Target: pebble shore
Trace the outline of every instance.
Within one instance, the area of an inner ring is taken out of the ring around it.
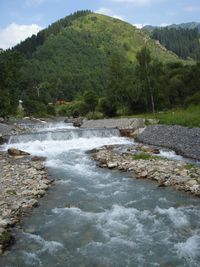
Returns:
[[[38,205],[38,199],[45,195],[45,191],[49,188],[52,181],[48,179],[47,173],[45,169],[43,161],[44,159],[40,158],[22,155],[14,156],[9,155],[7,152],[0,152],[0,185],[1,183],[0,192],[0,254],[2,254],[7,246],[9,246],[14,240],[12,233],[12,228],[15,224],[20,222],[22,215],[30,209]]]
[[[145,143],[151,145],[161,146],[174,150],[179,154],[189,158],[195,159],[200,161],[200,128],[192,128],[180,126],[174,125],[176,126],[160,125],[153,125],[145,128],[145,129],[142,133],[137,136],[136,140],[139,142]]]
[[[183,161],[172,160],[160,157],[159,156],[159,150],[148,146],[137,144],[127,149],[121,149],[117,146],[105,146],[97,150],[91,151],[91,156],[96,160],[99,167],[113,169],[117,169],[121,171],[127,171],[132,173],[133,177],[140,179],[150,179],[158,182],[158,186],[162,187],[169,186],[173,186],[177,190],[187,192],[196,196],[200,197],[200,168],[195,165],[183,162]],[[142,159],[146,154],[147,159]]]

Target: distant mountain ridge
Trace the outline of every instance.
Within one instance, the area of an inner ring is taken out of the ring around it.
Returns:
[[[184,59],[192,58],[196,61],[200,62],[200,23],[196,22],[192,22],[190,23],[174,24],[163,27],[152,26],[148,25],[144,27],[143,28],[144,31],[149,34],[149,36],[155,40],[156,40],[167,49],[175,53],[180,57]]]
[[[180,28],[185,29],[193,29],[197,28],[199,33],[200,33],[200,22],[187,22],[189,23],[173,24],[165,26],[158,26],[146,25],[141,29],[152,31],[155,29],[160,28],[164,28],[166,27],[170,29],[170,28],[174,28],[176,29]]]

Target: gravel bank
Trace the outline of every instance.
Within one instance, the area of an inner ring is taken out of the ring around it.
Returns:
[[[42,161],[40,161],[44,159],[37,158],[33,158],[34,161],[31,160],[30,156],[11,156],[4,152],[0,152],[0,185],[1,183],[0,192],[0,254],[2,254],[4,250],[13,240],[12,232],[11,227],[20,221],[22,215],[29,209],[38,205],[38,198],[42,197],[45,193],[45,192],[49,187],[52,181],[49,180]]]
[[[160,157],[158,149],[153,148],[139,144],[140,145],[136,144],[128,148],[119,147],[115,146],[105,146],[99,149],[91,151],[92,157],[98,162],[97,165],[102,168],[117,169],[123,171],[127,171],[133,174],[133,177],[140,179],[149,179],[157,181],[159,186],[165,187],[166,186],[173,186],[177,190],[188,192],[195,195],[200,197],[200,168],[191,164],[186,163],[182,161],[172,160]]]
[[[200,160],[200,128],[191,128],[179,126],[178,126],[177,126],[155,125],[157,126],[149,126],[137,137],[137,141],[140,142],[152,145],[161,146],[169,148],[175,151],[179,154],[189,158]]]

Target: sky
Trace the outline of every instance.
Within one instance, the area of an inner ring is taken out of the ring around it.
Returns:
[[[36,33],[50,24],[78,10],[83,10],[88,9],[95,12],[118,18],[139,27],[146,25],[151,25],[164,26],[175,23],[191,22],[193,21],[200,22],[200,0],[0,0],[0,48],[6,49],[11,47],[30,36]]]

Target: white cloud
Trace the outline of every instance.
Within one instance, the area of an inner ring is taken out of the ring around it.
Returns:
[[[0,27],[0,48],[6,49],[12,47],[21,41],[25,40],[26,38],[38,33],[38,32],[43,28],[36,24],[26,25],[19,25],[15,23],[13,23],[11,24],[5,28],[1,29]]]
[[[134,26],[139,29],[140,29],[146,25],[147,24],[134,23],[133,26]]]
[[[186,6],[185,8],[184,6],[184,11],[189,12],[199,12],[200,10],[200,6]]]
[[[109,16],[122,20],[124,20],[124,18],[122,16],[115,14],[114,13],[111,9],[105,8],[101,8],[95,11],[95,13],[97,13]]]
[[[112,0],[113,2],[124,3],[129,3],[139,6],[143,6],[148,5],[156,1],[154,0]]]

